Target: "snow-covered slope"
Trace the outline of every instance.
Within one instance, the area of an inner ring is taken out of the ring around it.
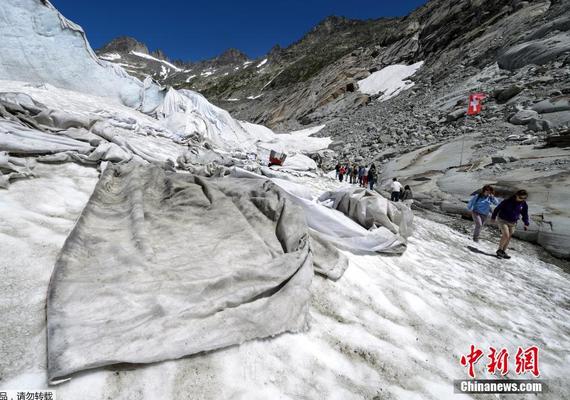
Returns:
[[[374,399],[469,399],[453,392],[453,380],[468,376],[458,359],[473,345],[486,349],[490,346],[512,350],[536,344],[540,349],[540,371],[550,390],[539,398],[558,400],[569,396],[566,374],[570,362],[569,321],[570,282],[567,274],[554,265],[538,260],[534,249],[515,241],[513,259],[499,263],[496,258],[471,251],[469,238],[435,222],[417,217],[414,236],[410,238],[407,252],[399,257],[348,254],[350,265],[342,278],[336,283],[317,276],[313,281],[310,307],[311,329],[307,333],[282,335],[270,340],[256,340],[215,352],[134,368],[115,368],[89,372],[57,387],[57,398],[106,399],[130,399],[135,392],[140,399],[170,399],[187,396],[204,399]],[[7,211],[0,229],[0,294],[2,346],[0,388],[46,389],[45,294],[52,268],[61,246],[90,195],[97,180],[96,171],[72,164],[44,165],[37,171],[39,178],[20,182],[0,197],[1,208]],[[322,189],[333,187],[330,181],[312,179],[303,183]],[[494,249],[494,244],[483,240],[477,247],[487,254]],[[477,377],[493,377],[485,373],[483,360],[476,365]],[[511,371],[509,377],[518,377]]]

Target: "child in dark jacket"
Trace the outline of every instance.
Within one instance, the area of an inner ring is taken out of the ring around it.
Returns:
[[[525,232],[529,225],[528,206],[525,200],[528,198],[528,194],[526,190],[519,190],[511,197],[502,201],[494,210],[492,216],[493,221],[497,220],[497,224],[502,234],[499,245],[499,248],[496,253],[499,258],[511,258],[506,252],[511,238],[514,232],[517,223],[522,214]]]

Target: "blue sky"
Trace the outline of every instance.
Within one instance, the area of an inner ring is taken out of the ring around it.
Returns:
[[[170,58],[195,61],[213,57],[230,47],[237,48],[254,58],[267,53],[275,43],[285,47],[299,39],[316,24],[329,15],[336,15],[359,19],[365,19],[405,15],[426,2],[426,0],[300,0],[276,1],[240,0],[197,1],[103,0],[94,1],[72,0],[51,0],[52,4],[65,16],[83,27],[93,48],[97,49],[115,37],[125,35],[134,37],[148,46],[150,50],[162,49]]]

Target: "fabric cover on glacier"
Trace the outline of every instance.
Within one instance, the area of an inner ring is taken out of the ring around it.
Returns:
[[[35,164],[73,162],[96,167],[103,172],[99,182],[59,255],[47,293],[48,376],[52,383],[83,370],[120,362],[143,363],[172,359],[307,327],[309,293],[313,270],[330,279],[340,279],[349,263],[340,250],[403,253],[411,225],[410,209],[392,204],[374,192],[353,188],[330,193],[319,200],[291,178],[301,175],[316,177],[316,163],[303,153],[327,148],[331,139],[276,133],[265,127],[236,120],[196,92],[162,88],[149,78],[143,82],[127,74],[122,68],[96,58],[81,28],[64,18],[47,0],[7,0],[0,12],[0,168],[0,188],[7,188],[14,179],[33,179]],[[282,168],[270,169],[260,163],[273,149],[289,153]]]
[[[327,275],[327,264],[334,279],[343,273],[347,262],[329,243],[328,229],[337,232],[335,219],[342,219],[342,213],[324,207],[303,209],[293,200],[302,198],[290,183],[281,182],[287,189],[283,189],[269,179],[246,177],[205,178],[194,175],[166,171],[158,166],[132,162],[109,167],[105,170],[80,218],[65,243],[56,263],[48,291],[47,314],[48,340],[48,370],[50,382],[56,382],[78,371],[121,362],[145,363],[178,358],[288,331],[298,331],[306,328],[310,285],[313,274],[312,252],[321,266],[321,273]],[[392,251],[402,251],[402,243],[397,235],[381,233],[362,240]],[[322,222],[310,236],[305,218]],[[379,221],[387,216],[371,216],[372,220]],[[337,215],[328,215],[325,209]]]
[[[65,243],[56,263],[49,288],[47,308],[49,378],[52,382],[78,371],[119,362],[144,363],[170,359],[240,343],[249,339],[271,336],[286,331],[298,331],[306,328],[310,282],[313,275],[308,234],[301,211],[270,181],[231,178],[209,179],[187,174],[169,173],[158,167],[130,163],[123,166],[110,167],[103,173],[89,202]]]

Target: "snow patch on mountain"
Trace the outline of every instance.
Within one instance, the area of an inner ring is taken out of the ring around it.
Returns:
[[[170,63],[164,60],[156,58],[152,56],[147,54],[134,51],[132,51],[129,53],[139,57],[155,61],[162,63],[178,72],[182,71],[183,70]]]
[[[396,96],[402,91],[413,87],[414,83],[407,79],[418,71],[425,62],[421,61],[411,65],[404,65],[396,64],[388,66],[379,71],[373,73],[366,78],[358,81],[359,88],[360,92],[371,95],[375,95],[382,93],[379,100],[384,101]]]
[[[99,58],[100,58],[107,61],[114,61],[120,59],[121,59],[121,55],[116,53],[107,53],[99,56]]]

